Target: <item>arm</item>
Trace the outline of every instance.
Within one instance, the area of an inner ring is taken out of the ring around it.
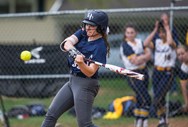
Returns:
[[[151,58],[151,52],[149,48],[145,48],[144,53],[144,54],[137,56],[136,55],[134,56],[130,59],[131,63],[135,64],[136,65],[140,65],[150,60]]]
[[[61,50],[65,51],[65,52],[75,47],[73,46],[78,42],[78,38],[74,35],[71,35],[71,36],[65,39],[60,45]]]
[[[79,67],[82,73],[83,73],[88,77],[90,77],[95,74],[96,71],[98,70],[99,66],[95,64],[92,63],[88,66],[84,61],[84,57],[83,55],[79,55],[77,54],[75,58],[75,61]],[[78,38],[74,35],[71,35],[71,36],[67,38],[60,44],[60,48],[64,51],[70,51],[68,50],[73,49],[75,48],[74,45],[78,42]]]
[[[174,40],[177,46],[180,42],[178,40],[178,36],[177,31],[175,27],[173,27],[172,30],[172,37]]]
[[[144,47],[146,47],[153,48],[152,42],[151,44],[153,38],[157,32],[158,28],[158,26],[159,22],[157,21],[156,20],[155,26],[153,30],[145,40],[144,43]]]
[[[185,105],[184,108],[185,111],[188,111],[188,92],[187,94],[188,91],[187,90],[188,80],[180,80],[181,88],[184,100]]]
[[[96,70],[97,71],[99,67],[99,65],[97,65],[93,63],[92,63],[88,66],[84,61],[84,56],[80,55],[77,55],[75,59],[75,61],[79,67],[82,72],[83,73],[88,77],[90,77],[95,74]]]
[[[165,23],[164,22],[164,27],[166,31],[167,39],[166,37],[167,42],[172,48],[176,48],[176,44],[172,37],[172,36],[169,25]]]

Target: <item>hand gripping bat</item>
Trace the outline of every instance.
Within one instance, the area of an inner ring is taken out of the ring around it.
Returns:
[[[144,80],[144,75],[130,70],[124,68],[109,64],[104,64],[90,59],[84,58],[84,60],[95,64],[103,67],[119,74],[125,75],[129,77],[135,78],[139,80]],[[74,60],[76,57],[76,55],[82,55],[77,49],[73,48],[74,49],[71,49],[67,52],[69,52],[69,56],[73,58]]]
[[[84,60],[85,60],[92,63],[96,64],[110,70],[119,74],[125,75],[129,77],[135,78],[139,80],[144,80],[144,75],[130,70],[120,67],[110,64],[104,64],[96,61],[92,61],[94,60],[84,58]]]

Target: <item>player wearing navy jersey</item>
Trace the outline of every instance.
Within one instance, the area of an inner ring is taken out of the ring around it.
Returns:
[[[84,61],[84,57],[101,62],[102,63],[106,63],[106,57],[109,53],[110,48],[106,38],[107,34],[108,22],[108,17],[106,13],[102,11],[92,10],[94,11],[88,11],[83,21],[83,28],[78,30],[74,34],[67,38],[61,43],[60,48],[65,51],[75,50],[78,54],[74,58],[70,57],[68,60],[70,68],[71,68],[70,73],[71,75],[68,82],[61,88],[53,100],[49,108],[44,121],[41,127],[54,127],[59,117],[66,111],[74,106],[76,113],[78,125],[80,127],[96,127],[92,122],[91,116],[92,110],[92,106],[95,98],[99,90],[98,73],[99,66],[93,63],[88,62]]]
[[[173,39],[171,33],[168,23],[164,22],[163,23],[163,27],[159,27],[159,21],[156,21],[154,29],[146,39],[144,43],[144,45],[150,47],[154,52],[154,69],[152,77],[152,82],[154,94],[153,104],[155,109],[156,109],[158,117],[160,118],[158,127],[164,126],[164,127],[168,125],[167,122],[165,110],[165,98],[167,93],[171,87],[172,81],[174,74],[174,69],[176,58],[176,52],[175,47],[176,49],[176,44]],[[155,42],[151,43],[152,40],[157,32],[160,38],[156,39]]]
[[[187,89],[188,83],[188,46],[186,46],[180,45],[179,47],[178,45],[177,51],[177,55],[178,59],[181,63],[180,69],[178,71],[178,75],[180,78],[180,82],[183,96],[184,100],[184,104],[185,103],[183,107],[183,111],[186,112],[188,112],[188,87]]]
[[[125,27],[124,37],[124,41],[121,45],[120,48],[120,52],[122,60],[126,69],[134,71],[145,75],[145,80],[143,81],[127,77],[127,79],[129,86],[133,89],[136,94],[136,98],[137,102],[136,103],[136,107],[134,110],[134,114],[136,118],[135,125],[135,127],[148,127],[148,121],[149,109],[151,101],[150,95],[149,95],[148,91],[149,79],[148,72],[146,66],[146,62],[150,60],[151,56],[151,54],[149,48],[145,48],[143,47],[143,43],[141,39],[136,38],[137,32],[135,26],[131,24],[127,24]]]

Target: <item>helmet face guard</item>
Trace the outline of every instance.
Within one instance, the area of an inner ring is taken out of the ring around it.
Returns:
[[[97,31],[100,33],[106,33],[108,25],[108,17],[106,13],[102,11],[94,10],[90,11],[88,11],[85,16],[84,20],[82,21],[84,24],[88,24],[93,26],[97,26]]]

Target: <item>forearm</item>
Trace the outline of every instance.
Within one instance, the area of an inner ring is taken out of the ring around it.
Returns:
[[[151,53],[149,49],[150,48],[146,48],[144,54],[137,56],[136,57],[134,62],[133,60],[133,64],[138,65],[144,64],[145,63],[151,59]]]
[[[136,61],[133,63],[136,65],[140,65],[144,63],[145,61],[144,60],[145,58],[143,54],[142,56],[138,56]]]
[[[97,69],[94,67],[92,67],[97,65],[93,65],[89,66],[83,62],[84,63],[77,63],[82,73],[83,73],[88,77],[90,77],[94,75]]]
[[[157,31],[156,27],[149,35],[145,40],[144,43],[144,47],[150,47],[151,49],[151,44],[152,40],[155,35]]]
[[[166,26],[165,28],[167,36],[166,40],[167,38],[167,43],[173,47],[174,49],[176,46],[176,44],[172,37],[172,36],[169,26]]]
[[[74,48],[74,46],[70,41],[66,41],[64,45],[64,49],[67,51],[68,51],[73,48]]]
[[[88,77],[90,77],[95,74],[96,71],[98,70],[99,66],[93,63],[90,63],[89,65],[84,62],[84,56],[82,55],[77,55],[75,59],[75,61],[82,73],[83,73]]]
[[[135,63],[136,65],[140,65],[146,63],[150,58],[151,57],[147,55],[149,54],[144,54],[139,56],[138,55],[136,62]]]
[[[188,94],[187,91],[188,93],[187,88],[188,83],[187,85],[188,81],[186,80],[180,80],[181,88],[184,100],[185,105],[187,105],[188,107]]]

